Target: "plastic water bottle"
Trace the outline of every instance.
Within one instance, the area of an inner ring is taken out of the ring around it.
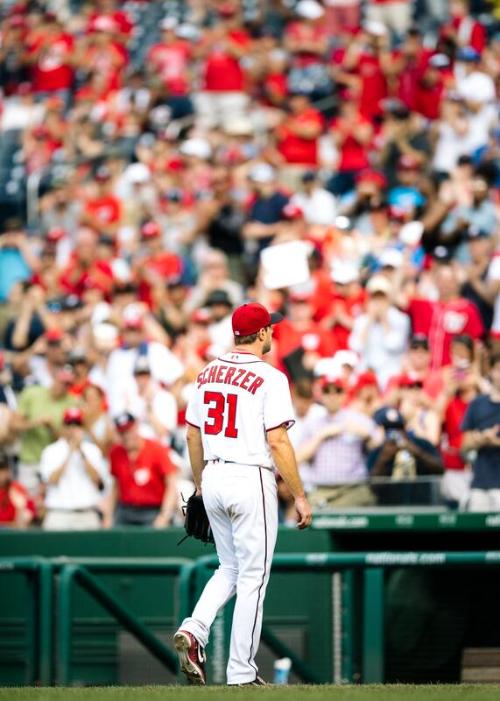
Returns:
[[[291,662],[290,658],[286,657],[285,658],[277,659],[274,663],[274,684],[279,685],[287,685],[288,683],[289,674],[291,667]]]

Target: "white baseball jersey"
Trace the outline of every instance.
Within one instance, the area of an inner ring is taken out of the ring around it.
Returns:
[[[294,422],[294,414],[288,381],[285,375],[255,355],[244,351],[232,351],[209,363],[197,377],[195,390],[188,404],[186,415],[186,422],[201,430],[205,461],[216,460],[273,468],[273,462],[266,438],[266,432],[284,424],[288,429]]]

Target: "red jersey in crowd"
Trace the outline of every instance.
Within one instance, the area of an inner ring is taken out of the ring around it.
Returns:
[[[116,478],[118,489],[118,499],[120,503],[132,506],[157,507],[161,506],[165,491],[165,478],[171,474],[175,474],[176,469],[169,457],[164,445],[155,440],[143,439],[142,446],[135,460],[132,460],[123,446],[118,444],[111,446],[109,458],[111,473]]]
[[[452,37],[456,36],[460,46],[470,46],[480,53],[484,50],[486,43],[486,33],[484,27],[476,20],[469,16],[463,17],[453,17],[450,22],[441,29],[441,39],[451,35]]]
[[[4,487],[0,487],[0,523],[15,523],[17,513],[16,504],[24,503],[26,508],[35,515],[35,506],[24,486],[15,481],[10,481],[10,483]]]
[[[277,130],[277,137],[278,141],[277,148],[279,152],[285,159],[287,163],[299,164],[316,166],[318,162],[318,138],[306,138],[294,132],[294,125],[301,126],[313,125],[323,128],[323,118],[320,112],[311,107],[298,114],[292,116],[283,123]]]
[[[237,92],[244,91],[245,76],[242,68],[239,59],[231,54],[221,45],[216,42],[213,47],[205,62],[204,73],[204,89],[208,91],[221,92],[225,91]],[[230,30],[226,40],[236,44],[242,47],[250,47],[251,40],[249,35],[243,30]]]
[[[303,326],[299,331],[289,319],[284,319],[280,324],[276,326],[273,335],[277,356],[282,370],[283,366],[283,359],[294,351],[302,347],[306,351],[316,352],[320,357],[327,357],[332,356],[337,349],[331,333],[321,328],[317,323],[312,321],[304,330]]]
[[[139,277],[138,296],[139,300],[151,306],[153,302],[152,295],[153,280],[147,278],[152,278],[164,284],[168,279],[177,278],[181,275],[183,267],[181,258],[172,252],[164,251],[146,258],[140,262],[138,273]]]
[[[112,290],[114,279],[112,270],[108,262],[103,260],[98,260],[94,261],[87,267],[82,267],[77,259],[74,255],[69,263],[62,272],[59,279],[59,283],[62,289],[69,294],[75,294],[81,297],[87,289],[91,288],[100,289],[105,295],[109,295]]]
[[[90,199],[85,203],[85,213],[96,219],[96,223],[109,224],[114,224],[119,222],[121,218],[121,203],[119,199],[113,195],[109,194],[104,196]]]
[[[371,123],[359,114],[352,123],[346,125],[346,120],[342,118],[334,119],[330,128],[333,133],[343,130],[348,132],[345,138],[339,148],[339,161],[336,169],[341,172],[350,171],[358,171],[369,167],[369,160],[368,156],[369,150],[368,146],[359,142],[354,136],[352,132],[355,127],[365,125],[371,127]]]
[[[51,92],[68,89],[72,86],[74,73],[70,61],[74,46],[73,38],[69,35],[61,32],[56,38],[47,42],[47,37],[42,34],[38,35],[28,48],[28,56],[35,55],[40,51],[38,58],[32,69],[33,92]]]
[[[474,304],[463,298],[458,298],[447,302],[433,301],[426,299],[412,299],[407,310],[412,322],[412,333],[417,334],[423,334],[428,337],[431,354],[431,368],[438,368],[451,363],[450,350],[453,337],[466,334],[475,339],[481,338],[484,333],[484,327],[477,309]]]
[[[155,68],[167,87],[175,94],[186,94],[189,90],[188,69],[192,54],[191,46],[186,40],[178,39],[173,42],[168,44],[160,43],[153,45],[149,51],[147,63]]]
[[[455,396],[447,404],[444,416],[443,427],[443,444],[441,450],[444,468],[447,470],[461,470],[465,469],[465,463],[461,455],[461,449],[463,434],[461,430],[461,425],[469,402],[464,401],[460,396]]]

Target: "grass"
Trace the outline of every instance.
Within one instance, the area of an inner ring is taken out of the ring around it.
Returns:
[[[250,701],[280,701],[284,699],[292,701],[361,701],[500,701],[500,685],[464,685],[429,685],[423,686],[395,685],[337,686],[330,685],[253,688],[244,688],[232,689],[220,686],[197,688],[178,686],[108,687],[80,688],[0,688],[0,701],[190,701],[204,699],[212,701],[222,698],[227,700],[238,697]]]

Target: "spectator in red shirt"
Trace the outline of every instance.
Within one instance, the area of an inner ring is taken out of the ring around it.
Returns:
[[[116,506],[115,525],[140,525],[161,528],[169,525],[176,510],[178,501],[176,469],[169,457],[167,448],[158,441],[143,438],[139,433],[136,420],[130,413],[119,414],[114,423],[120,436],[120,443],[112,446],[109,455],[111,472],[115,479],[114,500]]]
[[[365,118],[371,121],[375,117],[380,117],[382,113],[381,101],[387,97],[388,91],[386,72],[391,64],[392,58],[388,48],[388,36],[384,26],[377,23],[371,23],[352,39],[344,53],[334,54],[334,63],[339,64],[334,69],[338,82],[351,88],[359,98],[359,112]]]
[[[133,271],[139,286],[138,295],[139,299],[152,307],[155,288],[163,288],[167,280],[180,277],[183,267],[181,257],[165,249],[162,239],[160,226],[155,222],[151,221],[144,224],[141,229],[141,240],[144,246],[144,256],[136,260]]]
[[[456,381],[445,387],[445,394],[447,402],[444,409],[443,422],[443,435],[441,451],[445,472],[441,486],[441,490],[444,498],[463,507],[468,498],[472,475],[462,451],[463,432],[461,428],[465,414],[470,403],[477,395],[480,389],[476,377],[470,373],[466,373]]]
[[[281,163],[284,167],[286,173],[294,173],[300,178],[304,171],[318,165],[318,139],[322,132],[324,121],[321,113],[312,106],[309,97],[302,93],[296,93],[289,96],[289,113],[275,131],[277,152]]]
[[[218,8],[219,18],[215,26],[204,33],[204,41],[200,51],[204,59],[203,73],[204,79],[203,90],[194,95],[195,106],[199,125],[206,128],[228,123],[233,119],[244,115],[250,99],[245,92],[245,74],[241,60],[249,51],[251,44],[251,37],[242,26],[238,5],[235,0],[231,0]]]
[[[422,34],[417,26],[410,28],[406,34],[401,45],[393,52],[391,65],[387,67],[390,82],[392,86],[394,95],[398,98],[411,110],[416,109],[415,104],[418,83],[432,53],[429,49],[424,48]]]
[[[469,0],[451,0],[449,8],[451,16],[450,22],[441,28],[441,38],[451,39],[457,48],[461,48],[469,46],[473,47],[478,53],[482,53],[485,47],[486,41],[486,33],[484,27],[470,15]]]
[[[189,63],[192,57],[192,48],[190,43],[184,39],[177,37],[176,30],[178,23],[174,17],[168,17],[161,22],[161,42],[155,44],[149,49],[147,63],[149,70],[159,76],[171,93],[183,96],[189,92],[190,79],[189,72]]]
[[[428,336],[431,353],[431,368],[435,369],[449,364],[451,344],[454,336],[467,334],[475,340],[479,340],[484,335],[484,327],[476,306],[472,303],[459,295],[459,283],[456,272],[450,264],[445,262],[436,262],[434,266],[433,277],[438,294],[438,300],[414,298],[410,300],[407,310],[411,318],[413,333]]]
[[[107,262],[99,260],[96,256],[97,236],[92,229],[83,227],[78,230],[75,239],[75,247],[71,260],[61,274],[59,281],[61,288],[69,294],[74,294],[81,297],[89,286],[96,286],[107,295],[111,293],[113,285],[113,275],[111,267]]]
[[[74,42],[72,36],[64,32],[56,16],[51,13],[46,13],[43,17],[41,25],[27,37],[27,51],[26,60],[32,67],[32,79],[33,90],[41,98],[49,94],[58,93],[66,101],[73,83],[74,76],[73,63],[73,56]]]
[[[95,195],[87,199],[82,216],[82,222],[98,232],[115,236],[119,227],[122,215],[122,203],[113,193],[113,185],[112,174],[107,166],[100,166],[95,173]]]
[[[416,87],[414,106],[415,111],[430,120],[435,120],[439,118],[441,114],[442,104],[447,85],[451,82],[452,76],[450,72],[450,62],[447,56],[443,54],[437,54],[430,58],[426,67],[422,72]]]
[[[116,33],[120,30],[113,18],[105,15],[99,15],[92,23],[92,32],[81,39],[79,44],[78,61],[80,68],[90,73],[98,73],[104,82],[104,91],[108,93],[121,87],[122,72],[128,62],[128,54],[124,46],[115,39]]]
[[[4,452],[0,452],[0,526],[11,526],[17,528],[23,528],[29,525],[33,519],[35,512],[35,507],[26,490],[21,484],[12,479],[12,474],[8,457]]]
[[[306,291],[298,291],[290,293],[288,314],[282,323],[282,327],[275,334],[277,356],[280,363],[294,377],[306,374],[303,369],[311,371],[317,359],[332,356],[336,348],[332,335],[313,320],[314,308],[311,302],[311,293]],[[304,367],[299,367],[305,363]]]
[[[351,90],[344,94],[340,104],[338,117],[333,120],[330,128],[335,143],[339,152],[339,158],[336,175],[331,179],[327,188],[334,194],[342,195],[352,190],[355,186],[355,179],[358,174],[369,166],[368,147],[372,140],[374,131],[371,123],[359,113],[359,106]]]

